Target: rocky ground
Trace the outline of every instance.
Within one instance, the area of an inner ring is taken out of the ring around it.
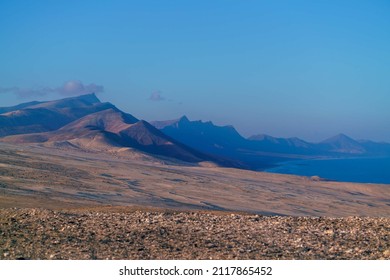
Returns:
[[[132,209],[124,208],[110,208],[74,210],[0,209],[0,259],[390,259],[390,218],[330,218],[266,216],[212,211],[177,212],[162,210]]]

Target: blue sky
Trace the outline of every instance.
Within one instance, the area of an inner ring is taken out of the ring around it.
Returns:
[[[26,1],[0,1],[0,107],[33,100],[48,100],[96,89],[101,100],[114,103],[121,109],[143,119],[150,120],[175,119],[185,114],[191,119],[211,120],[218,125],[232,124],[244,136],[262,133],[280,137],[297,136],[310,141],[318,141],[341,132],[359,139],[363,138],[390,142],[390,2],[386,0],[360,1],[230,1]],[[65,91],[67,80],[78,90]]]

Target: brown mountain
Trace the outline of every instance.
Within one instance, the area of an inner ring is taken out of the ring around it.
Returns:
[[[5,113],[0,114],[0,137],[5,136],[19,134],[34,133],[50,131],[56,130],[69,123],[89,114],[114,107],[111,103],[101,103],[94,93],[82,96],[63,99],[54,101],[42,102],[32,102],[19,105],[14,107],[0,108],[0,112],[5,110]],[[17,110],[10,111],[15,108]]]
[[[125,113],[114,107],[109,109],[88,115],[65,126],[55,132],[49,133],[48,141],[56,141],[66,139],[86,138],[93,139],[100,138],[100,140],[115,146],[131,147],[148,153],[160,155],[191,162],[198,162],[207,160],[211,160],[211,158],[180,143],[167,136],[155,128],[145,121],[137,119],[131,115]]]
[[[19,110],[5,113],[1,116],[8,121],[4,127],[3,134],[9,134],[0,141],[15,143],[46,143],[98,150],[106,150],[112,148],[129,148],[150,154],[188,162],[200,162],[209,161],[216,162],[220,165],[234,165],[231,161],[220,159],[197,151],[171,138],[145,121],[140,120],[129,114],[122,112],[110,103],[101,103],[93,94],[73,98],[35,104]],[[17,126],[12,126],[13,121]]]

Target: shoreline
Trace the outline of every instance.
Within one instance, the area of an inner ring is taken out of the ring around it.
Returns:
[[[263,172],[278,174],[292,175],[309,177],[317,176],[326,181],[345,183],[379,184],[390,185],[390,176],[389,178],[390,170],[386,173],[386,169],[379,174],[385,178],[379,180],[366,178],[369,175],[361,175],[358,171],[351,175],[351,170],[357,167],[350,163],[356,163],[356,161],[381,161],[390,162],[390,157],[379,156],[377,157],[354,157],[326,158],[306,159],[281,162],[277,166],[263,170]],[[344,168],[344,172],[342,175],[336,168],[332,173],[332,168],[335,169],[331,164],[343,162],[347,164]],[[367,162],[362,165],[358,166],[361,169],[367,170],[369,166]],[[318,163],[323,163],[330,162],[328,168],[318,166]],[[356,176],[356,179],[350,179],[352,176]],[[334,175],[323,175],[323,174],[330,173]],[[305,165],[305,169],[301,167]],[[345,173],[347,169],[349,172]]]

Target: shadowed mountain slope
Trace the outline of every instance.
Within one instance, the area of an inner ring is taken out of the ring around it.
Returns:
[[[277,156],[260,155],[254,150],[251,143],[237,132],[233,126],[220,126],[214,125],[212,122],[190,121],[185,115],[179,119],[175,120],[161,121],[155,121],[150,123],[159,128],[162,132],[183,143],[193,148],[206,153],[216,155],[221,157],[233,159],[241,164],[244,168],[251,169],[261,169],[272,166],[273,162],[278,161]]]
[[[35,101],[31,101],[33,102],[22,103],[18,105],[9,107],[0,107],[0,114],[1,114],[13,111],[20,110],[24,108],[39,104],[42,102]]]
[[[65,125],[86,115],[114,107],[111,103],[101,103],[94,94],[89,94],[81,96],[68,98],[56,101],[40,102],[31,102],[19,107],[20,109],[13,111],[9,111],[0,115],[0,137],[5,136],[18,134],[35,133],[50,131],[56,130]]]
[[[200,148],[205,151],[212,152],[219,154],[223,154],[230,153],[226,150],[235,149],[243,145],[246,141],[234,128],[233,126],[215,126],[212,122],[190,121],[185,115],[179,119],[169,121],[151,122],[151,124],[160,129],[166,134],[188,145],[196,148]]]
[[[68,146],[85,148],[97,150],[102,149],[106,150],[115,147],[127,147],[154,155],[157,155],[188,162],[196,162],[211,161],[223,166],[233,166],[240,167],[232,161],[220,159],[214,156],[210,156],[182,144],[163,133],[145,121],[140,120],[129,114],[122,112],[113,105],[108,103],[102,103],[93,95],[89,95],[78,98],[67,99],[38,104],[31,107],[22,112],[28,112],[31,117],[31,124],[36,125],[26,131],[35,133],[28,133],[17,135],[12,135],[2,138],[2,141],[13,143],[39,143],[54,142],[64,144],[65,141]],[[46,121],[44,117],[49,117],[57,123],[51,127],[51,122]],[[8,115],[17,114],[19,112],[9,112]],[[92,110],[96,108],[103,109],[96,112]],[[75,109],[81,110],[76,116]],[[51,131],[41,132],[44,128]],[[68,121],[72,118],[78,118],[70,122]],[[62,123],[66,124],[57,129]],[[41,116],[42,111],[46,113]],[[76,117],[85,114],[80,118]],[[104,110],[104,106],[108,108]],[[19,132],[23,133],[23,129]]]
[[[198,162],[213,159],[206,155],[196,151],[184,145],[169,137],[145,121],[137,119],[131,115],[124,113],[116,108],[114,108],[88,115],[68,125],[53,133],[56,134],[56,138],[60,139],[59,134],[68,135],[73,135],[76,139],[80,132],[90,131],[102,132],[107,133],[106,137],[110,137],[110,139],[115,141],[120,146],[135,148],[139,150],[153,154],[161,155],[186,161],[193,162]]]
[[[87,128],[95,130],[99,130],[117,133],[122,130],[129,127],[133,124],[137,123],[139,120],[133,116],[129,114],[123,112],[118,109],[114,106],[111,108],[102,111],[90,114],[71,123],[63,127],[58,130],[60,132],[77,132]]]

